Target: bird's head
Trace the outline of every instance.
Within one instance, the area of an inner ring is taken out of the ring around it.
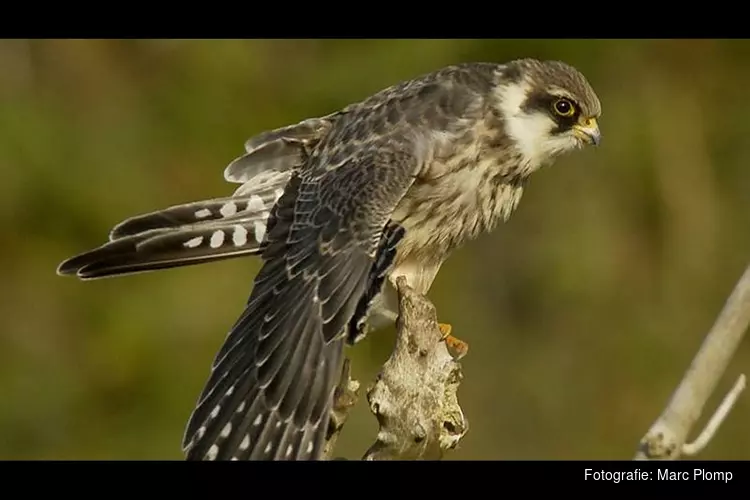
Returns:
[[[506,132],[519,150],[528,169],[534,170],[548,163],[556,156],[587,145],[598,145],[602,137],[597,120],[601,113],[601,104],[595,92],[584,76],[570,65],[556,61],[540,61],[532,59],[519,59],[504,66],[496,91],[499,109],[504,122]]]

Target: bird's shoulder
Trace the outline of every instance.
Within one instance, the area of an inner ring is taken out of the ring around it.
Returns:
[[[357,102],[344,107],[339,114],[338,126],[345,127],[348,123],[347,119],[361,119],[363,115],[378,117],[380,108],[388,111],[401,110],[405,112],[401,118],[412,126],[417,119],[416,112],[421,111],[428,107],[436,107],[445,112],[462,113],[469,100],[488,96],[496,84],[504,66],[500,64],[475,62],[470,62],[451,65],[398,82],[382,89]],[[391,116],[391,121],[395,120],[396,116]]]
[[[502,74],[504,65],[494,63],[471,62],[451,65],[416,77],[398,82],[345,107],[329,117],[330,126],[311,152],[308,172],[322,169],[329,171],[359,155],[376,150],[387,153],[402,154],[411,154],[416,142],[430,136],[432,132],[450,132],[459,127],[465,127],[473,119],[480,119],[486,114],[490,96]]]

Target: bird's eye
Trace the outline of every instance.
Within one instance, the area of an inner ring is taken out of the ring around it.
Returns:
[[[553,107],[554,111],[560,116],[564,117],[568,117],[572,116],[575,112],[575,107],[571,101],[564,98],[562,98],[555,101]]]

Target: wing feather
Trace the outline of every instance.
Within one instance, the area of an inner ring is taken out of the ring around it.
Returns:
[[[403,154],[400,164],[383,163],[381,159],[393,160],[393,155],[380,155],[382,145],[372,145],[334,170],[304,169],[292,179],[276,207],[277,217],[263,255],[264,265],[257,277],[245,311],[228,336],[217,357],[203,397],[191,418],[185,437],[188,458],[221,457],[260,459],[284,459],[321,458],[334,390],[337,384],[349,325],[372,284],[370,276],[377,262],[378,242],[388,222],[390,213],[411,184],[417,163],[415,158]],[[242,421],[237,421],[237,435],[227,432],[231,439],[220,440],[222,427],[236,419],[237,407],[245,398],[227,400],[224,395],[228,387],[241,388],[254,399],[245,405]],[[386,191],[369,182],[378,167],[393,170]],[[210,390],[211,385],[221,386],[221,390]],[[218,447],[218,453],[209,453],[213,446]],[[348,188],[342,190],[341,178]],[[240,377],[253,383],[240,382]],[[291,203],[295,210],[286,210]],[[202,436],[196,431],[205,428]]]
[[[262,255],[263,263],[245,310],[220,349],[202,398],[190,421],[186,435],[188,458],[204,458],[216,443],[217,432],[199,431],[212,426],[218,428],[233,418],[242,418],[237,428],[246,434],[222,442],[222,448],[207,455],[248,459],[320,459],[326,437],[334,391],[340,376],[345,342],[359,328],[394,259],[397,244],[404,235],[404,229],[390,219],[427,159],[434,130],[423,129],[425,112],[440,117],[432,125],[449,126],[449,115],[470,105],[470,99],[449,79],[445,87],[432,76],[392,87],[341,113],[307,156],[303,166],[294,172],[269,221],[268,240]],[[226,387],[242,387],[247,398],[222,403]]]

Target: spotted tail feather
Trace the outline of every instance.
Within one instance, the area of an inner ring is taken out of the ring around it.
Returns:
[[[270,212],[283,191],[283,185],[274,184],[264,190],[256,191],[252,194],[185,204],[128,219],[114,227],[110,233],[110,242],[66,260],[58,268],[58,275],[75,275],[82,279],[94,279],[171,268],[258,254],[262,251]]]

